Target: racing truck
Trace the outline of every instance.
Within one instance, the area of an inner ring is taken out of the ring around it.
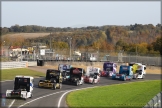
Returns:
[[[63,79],[68,79],[70,76],[70,68],[73,66],[69,64],[59,64],[58,67],[58,71],[59,69],[62,73]]]
[[[103,71],[101,73],[101,77],[106,77],[104,76],[108,77],[112,77],[111,76],[116,73],[117,68],[117,64],[112,62],[105,62],[103,65]]]
[[[33,85],[34,78],[30,76],[26,76],[18,75],[16,77],[15,75],[14,85],[14,89],[12,90],[6,90],[6,98],[21,98],[26,100],[28,98],[32,98],[33,94],[32,95],[33,87],[34,83]]]
[[[59,64],[58,66],[58,70],[62,71],[66,71],[69,72],[71,67],[73,66],[69,64]]]
[[[112,75],[112,79],[115,80],[116,79],[125,81],[126,80],[130,80],[134,77],[133,76],[132,66],[122,65],[121,64],[119,71],[120,72]]]
[[[135,63],[133,66],[133,78],[136,79],[141,79],[145,78],[146,72],[146,65],[144,65],[140,63]]]
[[[41,88],[50,88],[54,90],[57,89],[55,88],[61,89],[62,85],[62,79],[61,72],[58,70],[51,69],[47,69],[46,76],[45,80],[40,80],[38,84],[38,87]]]
[[[99,83],[100,79],[100,68],[89,66],[87,68],[86,76],[84,78],[84,82],[87,83],[96,84],[94,83]]]
[[[84,80],[85,70],[82,68],[73,67],[71,68],[70,69],[70,75],[68,79],[63,80],[63,83],[66,84],[75,84],[76,86],[84,84]]]

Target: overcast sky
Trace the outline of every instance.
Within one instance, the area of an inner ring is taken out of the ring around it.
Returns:
[[[66,2],[64,1],[58,2],[60,1],[53,1],[44,2],[46,1],[32,2],[31,1],[25,2],[16,1],[10,2],[8,1],[4,2],[5,1],[1,2],[1,26],[4,27],[10,27],[16,24],[21,25],[19,26],[28,25],[36,25],[50,27],[72,27],[93,26],[114,25],[128,25],[137,23],[138,24],[151,24],[155,25],[159,23],[161,24],[161,5],[160,1],[158,2],[149,1],[145,2],[129,2],[123,1],[119,2],[105,1],[93,1],[89,2],[83,1],[76,1],[78,2],[70,1]]]

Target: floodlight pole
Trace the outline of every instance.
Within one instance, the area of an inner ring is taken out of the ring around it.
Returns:
[[[72,38],[70,37],[66,38],[69,39],[70,43],[69,42],[70,46],[69,44],[70,48],[70,62],[71,60],[71,42]]]

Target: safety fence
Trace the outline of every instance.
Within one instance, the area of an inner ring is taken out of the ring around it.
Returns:
[[[161,98],[162,94],[162,92],[161,92],[159,93],[150,100],[143,108],[162,108],[161,103],[162,105],[161,100],[162,96]]]
[[[121,56],[123,57],[115,56],[109,56],[107,59],[110,61],[119,61],[120,59],[120,62],[126,62],[124,63],[128,62],[126,63],[132,62],[136,62],[144,64],[151,66],[161,66],[162,65],[162,61],[161,57],[153,57],[139,56]]]
[[[19,68],[23,68],[28,67],[28,61],[24,61],[20,62],[1,62],[1,69],[8,69]]]

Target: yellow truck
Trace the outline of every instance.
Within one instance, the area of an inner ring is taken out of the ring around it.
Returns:
[[[59,70],[49,69],[48,69],[46,73],[46,79],[44,80],[40,80],[38,84],[39,89],[40,88],[44,87],[42,88],[50,88],[54,90],[57,89],[55,88],[61,89],[62,85],[62,76],[60,71]]]
[[[134,63],[132,67],[133,69],[133,78],[136,79],[141,79],[145,78],[146,72],[146,65],[144,65],[140,63],[135,63],[135,65]]]

